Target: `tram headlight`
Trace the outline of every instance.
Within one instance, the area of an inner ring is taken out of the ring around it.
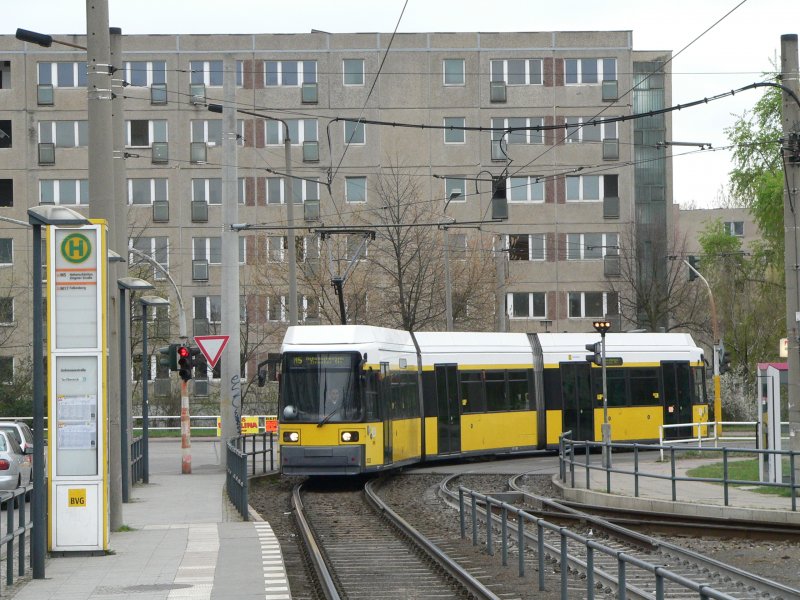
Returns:
[[[349,443],[356,442],[359,440],[359,433],[356,431],[343,431],[340,435],[340,441]]]
[[[283,441],[286,442],[295,443],[299,442],[300,436],[299,432],[295,431],[283,431]]]

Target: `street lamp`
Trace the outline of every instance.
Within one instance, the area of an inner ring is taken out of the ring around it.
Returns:
[[[127,364],[129,345],[126,313],[128,306],[126,295],[127,290],[132,292],[154,289],[154,285],[142,279],[133,277],[122,277],[116,281],[120,292],[119,313],[119,343],[120,365],[120,437],[122,488],[122,502],[129,502],[130,477],[130,467],[128,429],[128,368]]]
[[[148,401],[149,361],[147,358],[147,308],[151,306],[168,306],[170,301],[158,296],[147,295],[140,298],[140,302],[142,307],[142,382],[143,386],[142,391],[142,440],[143,448],[142,452],[143,468],[143,483],[149,483],[149,410]]]
[[[603,464],[604,468],[611,468],[611,453],[610,449],[611,437],[611,426],[608,420],[607,382],[606,361],[606,347],[605,336],[611,326],[610,321],[600,320],[593,322],[593,327],[601,336],[601,361],[602,383],[603,413],[603,423],[601,427],[601,432],[603,447]]]
[[[33,531],[31,545],[31,559],[33,578],[42,580],[45,576],[45,560],[47,531],[44,459],[44,416],[45,408],[44,385],[44,362],[42,288],[42,276],[41,227],[54,225],[63,227],[89,225],[90,223],[85,217],[67,207],[55,205],[35,206],[27,210],[29,223],[33,230],[32,255],[33,285],[33,420],[33,433],[34,439],[32,517]]]
[[[449,247],[450,241],[448,228],[444,226],[444,243],[445,273],[446,295],[445,299],[446,315],[446,331],[453,331],[452,291],[451,282],[450,264],[449,259]],[[452,191],[445,204],[443,212],[446,218],[446,211],[450,202],[462,195],[459,191]]]

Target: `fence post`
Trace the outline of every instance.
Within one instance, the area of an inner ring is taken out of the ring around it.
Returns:
[[[539,591],[545,591],[545,556],[544,533],[543,519],[537,519],[537,543],[539,579]]]
[[[526,544],[524,534],[524,515],[521,510],[518,514],[518,520],[517,537],[519,557],[518,564],[519,562],[519,576],[523,578],[525,571],[525,546]]]
[[[488,495],[485,499],[486,520],[487,538],[487,552],[490,556],[494,556],[493,541],[492,514],[491,510],[492,508],[492,502]]]
[[[671,445],[670,449],[671,471],[672,500],[673,502],[676,501],[676,475],[675,452],[675,447]]]
[[[594,600],[594,550],[587,540],[586,576],[587,582],[587,600]]]
[[[639,496],[639,451],[638,444],[634,443],[634,469],[635,491],[635,497],[638,498]]]
[[[797,510],[796,505],[796,490],[795,467],[795,454],[792,450],[790,453],[790,473],[791,495],[791,503],[792,511],[794,512]]]
[[[617,552],[618,568],[618,600],[626,600],[626,564],[622,557],[622,552]]]
[[[464,539],[466,533],[465,526],[466,528],[465,517],[464,492],[463,487],[459,487],[459,504],[460,524],[460,528],[461,538]]]
[[[477,499],[474,493],[475,492],[471,492],[471,504],[472,530],[473,546],[477,546],[478,542],[477,515]]]
[[[502,540],[501,545],[502,566],[507,566],[508,562],[508,542],[507,517],[508,509],[504,502],[501,506],[502,507],[501,518],[501,536]]]
[[[20,502],[19,519],[19,526],[21,533],[18,539],[18,574],[21,578],[25,573],[25,559],[26,537],[26,527],[25,529],[26,517],[25,503],[24,500]]]
[[[728,448],[724,446],[722,450],[723,454],[723,475],[724,497],[724,506],[728,506],[729,502],[728,474]]]
[[[559,531],[560,531],[561,571],[561,598],[568,598],[568,550],[567,543],[566,528],[561,527]]]

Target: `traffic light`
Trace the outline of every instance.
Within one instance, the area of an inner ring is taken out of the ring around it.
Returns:
[[[177,349],[178,359],[177,364],[180,378],[184,381],[189,381],[192,377],[192,364],[190,347],[180,345]]]
[[[699,270],[700,262],[700,258],[693,255],[689,255],[687,260],[691,268],[689,270],[689,282],[693,281],[699,277],[694,269]]]
[[[594,364],[598,366],[602,366],[602,341],[584,345],[587,350],[593,353],[586,355],[586,361]]]
[[[723,374],[731,370],[731,366],[730,353],[726,351],[723,351],[720,356],[719,373]]]

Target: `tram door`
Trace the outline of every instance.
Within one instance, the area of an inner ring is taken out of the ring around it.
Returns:
[[[562,431],[572,431],[574,440],[594,441],[594,422],[591,383],[591,369],[588,363],[560,363],[563,414]]]
[[[693,419],[691,395],[691,372],[688,362],[662,362],[664,411],[664,425],[675,424],[692,423]],[[692,427],[683,427],[667,428],[664,433],[665,439],[685,439],[692,436]]]
[[[438,454],[447,454],[460,452],[460,412],[457,373],[457,365],[434,365],[436,381],[438,417]]]

